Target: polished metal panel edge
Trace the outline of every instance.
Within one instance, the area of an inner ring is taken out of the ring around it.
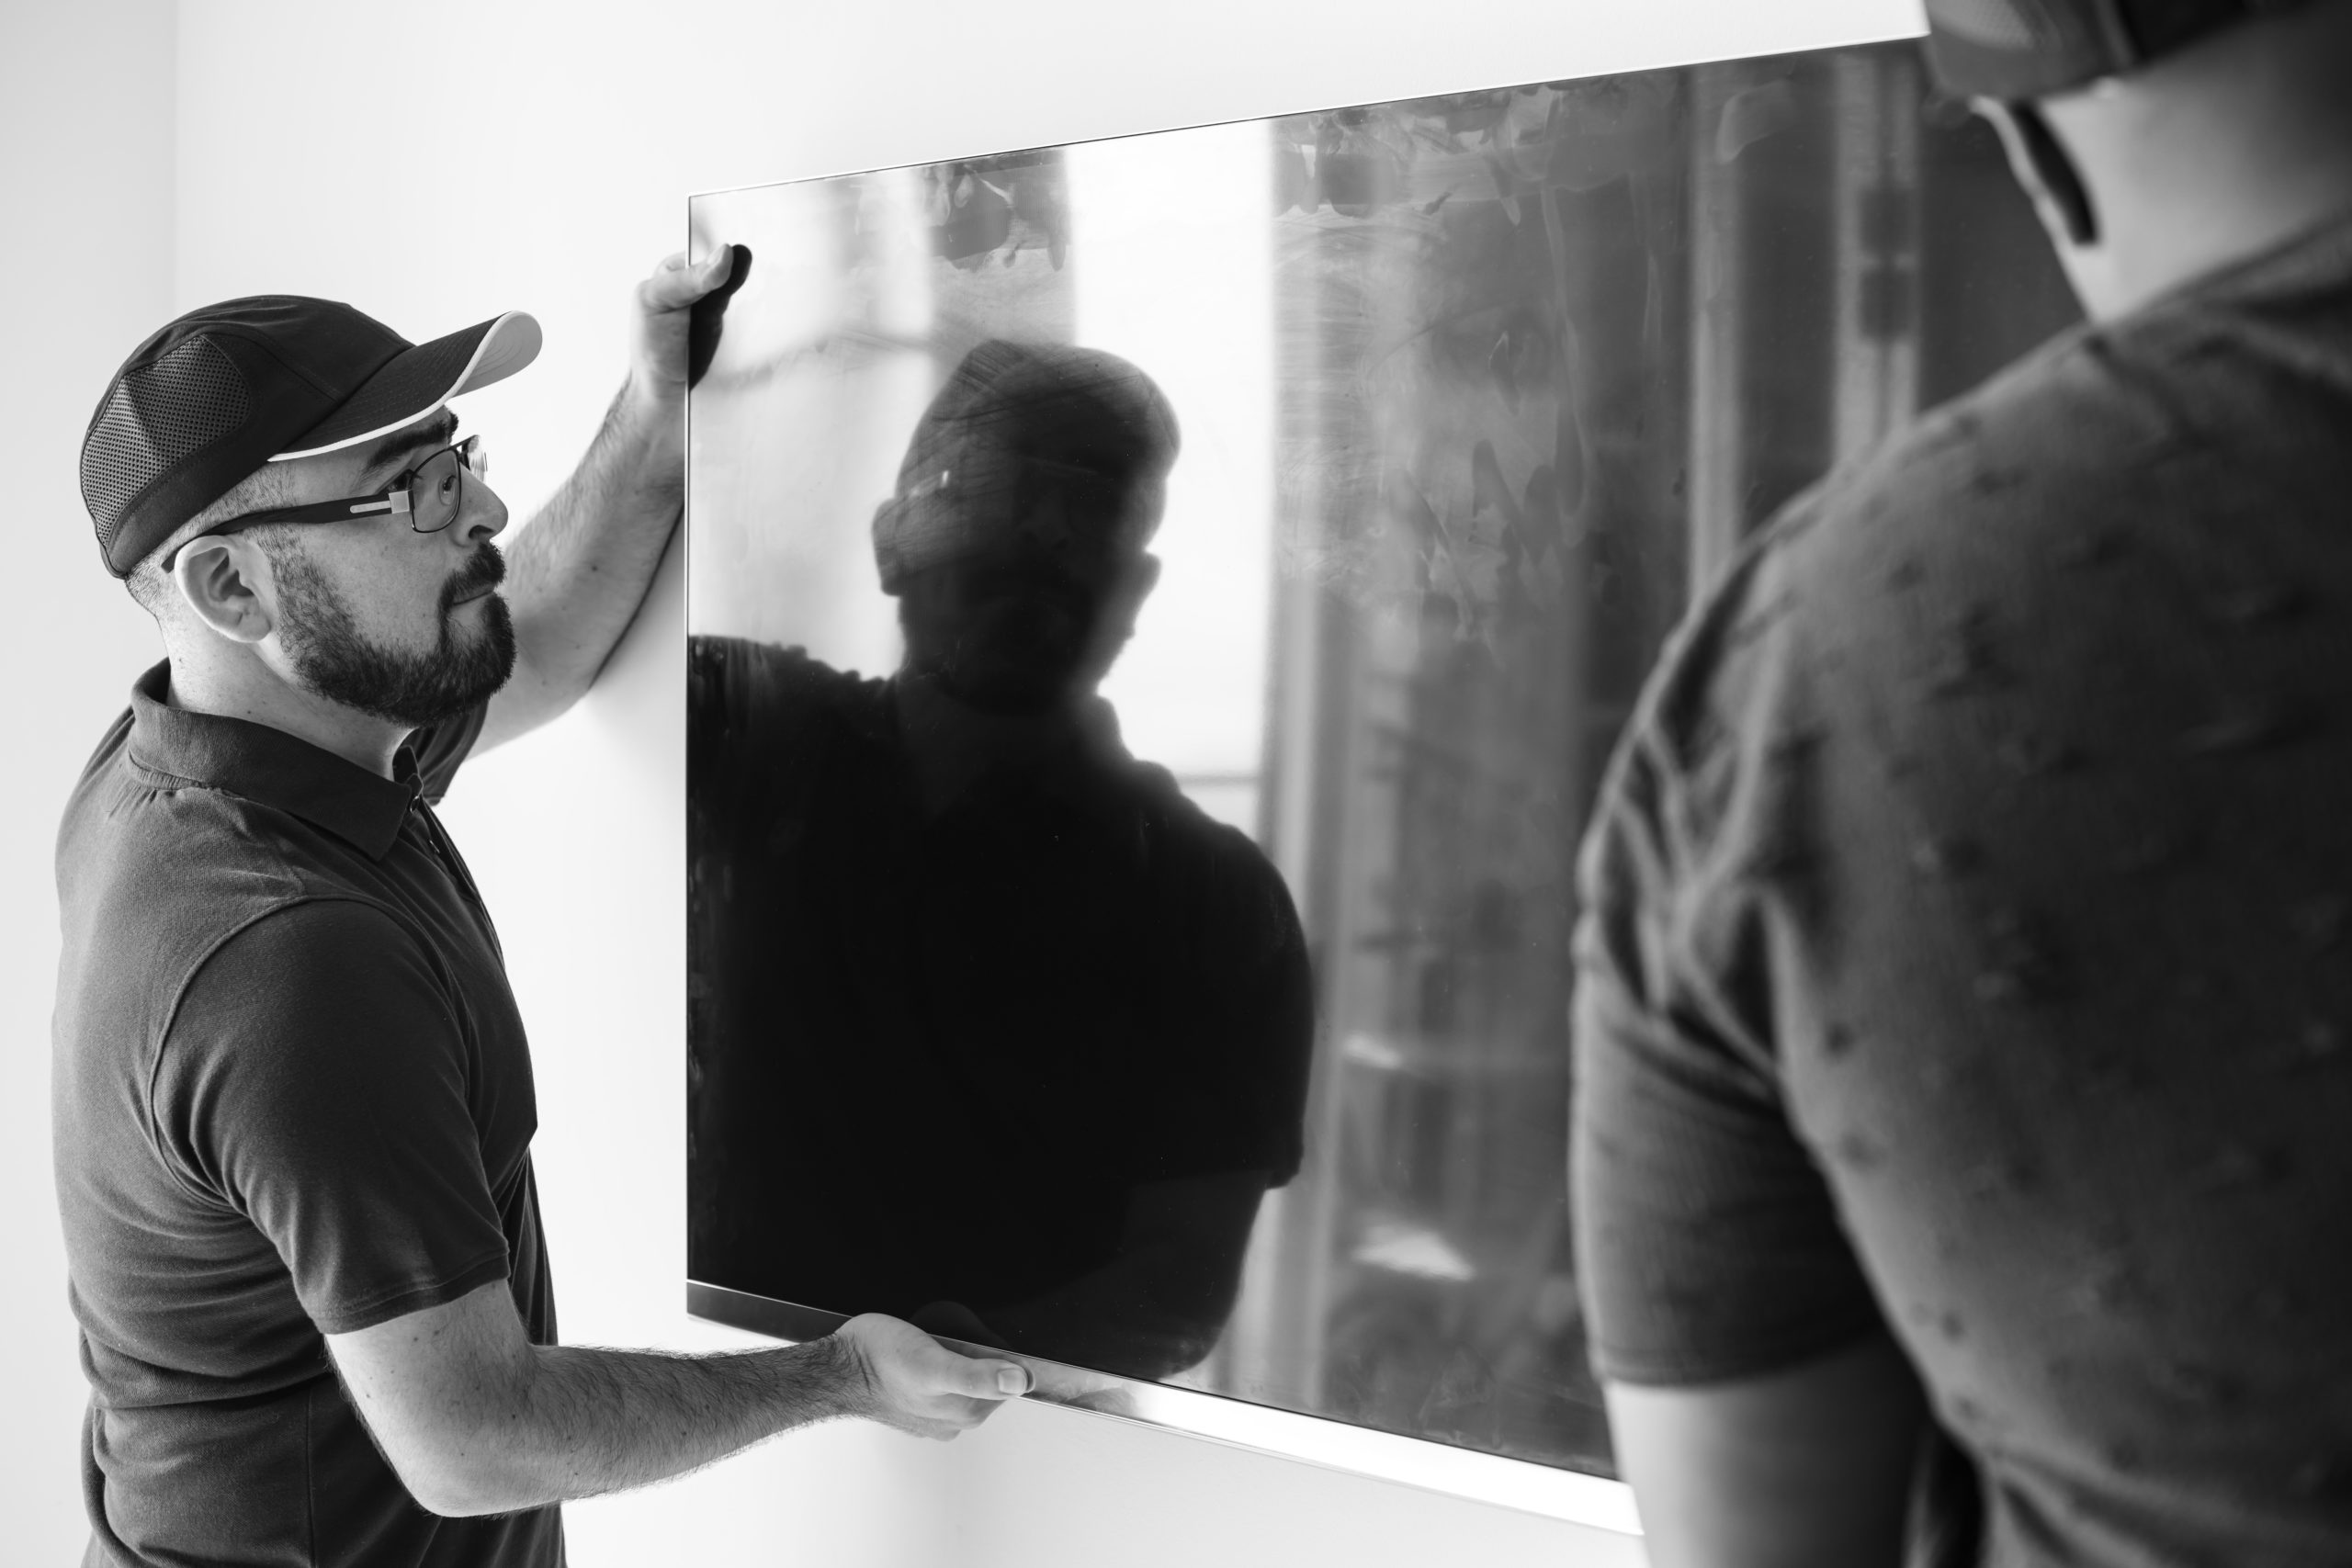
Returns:
[[[1035,1384],[1028,1397],[1050,1404],[1188,1435],[1299,1461],[1628,1535],[1642,1534],[1630,1490],[1623,1482],[1395,1434],[1189,1389],[1130,1379],[948,1338],[943,1342],[967,1353],[1013,1359],[1030,1370]],[[821,1337],[846,1322],[845,1315],[688,1280],[686,1306],[690,1315],[795,1343]]]

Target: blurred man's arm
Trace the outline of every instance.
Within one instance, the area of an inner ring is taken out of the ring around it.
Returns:
[[[1761,1377],[1693,1386],[1668,1387],[1611,1382],[1604,1388],[1620,1469],[1634,1488],[1653,1568],[1898,1568],[1903,1560],[1910,1489],[1927,1430],[1924,1399],[1909,1363],[1891,1340],[1881,1335],[1860,1346]]]
[[[386,1457],[419,1504],[445,1517],[502,1513],[639,1486],[684,1473],[787,1428],[844,1415],[868,1417],[920,1436],[947,1438],[986,1418],[1003,1399],[1030,1386],[1027,1373],[1014,1363],[958,1357],[908,1325],[875,1314],[854,1319],[827,1339],[771,1350],[704,1357],[528,1344],[505,1281],[493,1281],[451,1303],[328,1339],[337,1369]]]
[[[478,752],[530,731],[562,713],[585,694],[636,615],[682,513],[684,489],[684,442],[688,328],[692,304],[726,280],[731,252],[722,245],[701,263],[688,265],[683,254],[667,258],[639,288],[628,377],[577,469],[516,537],[509,553],[505,592],[516,636],[517,661],[512,680],[492,701],[474,750]]]

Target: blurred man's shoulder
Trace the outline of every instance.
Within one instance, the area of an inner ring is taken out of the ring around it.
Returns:
[[[1131,762],[1129,779],[1156,841],[1152,858],[1159,881],[1167,891],[1197,910],[1231,947],[1254,953],[1299,946],[1298,920],[1286,882],[1276,865],[1250,832],[1213,814],[1188,794],[1175,775],[1159,763]]]
[[[2205,279],[2125,316],[2071,328],[1965,394],[1925,413],[1868,454],[1838,467],[1762,531],[1767,550],[1814,534],[1826,536],[1796,548],[1827,549],[1857,534],[1914,532],[1918,547],[2015,568],[2019,549],[2056,565],[2108,547],[2101,532],[2134,519],[2155,523],[2236,509],[2256,489],[2276,492],[2282,473],[2321,475],[2331,491],[2352,471],[2340,433],[2352,414],[2352,221],[2345,221]]]
[[[2151,502],[2147,436],[2133,428],[2135,415],[2102,391],[2096,350],[2080,331],[2064,336],[1837,468],[1787,503],[1734,551],[1672,635],[1648,686],[1635,728],[1643,745],[1679,773],[1704,773],[1736,739],[1755,746],[1834,720],[1826,710],[1902,695],[1893,688],[1944,691],[1975,678],[1988,616],[2039,621],[2047,596],[2111,597],[2115,587],[2087,570],[2115,548],[2118,531],[2143,520]]]
[[[1692,631],[1727,652],[1800,638],[1817,649],[1826,645],[1902,647],[1953,636],[1952,627],[1996,604],[2017,615],[2054,595],[2085,608],[2112,586],[2095,569],[2123,548],[2127,537],[2210,501],[2211,487],[2188,470],[2225,460],[2186,438],[2149,393],[2115,375],[2113,342],[2100,331],[2080,328],[2055,340],[1965,395],[1927,413],[1792,500],[1744,547],[1691,618]]]
[[[2120,467],[2144,454],[2143,437],[2098,367],[2095,336],[2077,331],[2055,340],[1961,397],[1923,414],[1870,452],[1841,465],[1783,510],[1762,532],[1762,547],[1804,554],[1851,544],[1857,533],[1887,544],[1902,534],[1913,545],[1963,544],[1980,526],[2040,516],[2065,525],[2049,508],[2061,500],[2099,503]]]

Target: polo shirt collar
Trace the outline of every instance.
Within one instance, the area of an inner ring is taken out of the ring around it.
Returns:
[[[174,708],[167,704],[169,665],[166,661],[144,672],[132,686],[130,759],[139,768],[217,789],[295,815],[380,860],[393,846],[410,806],[423,789],[412,753],[404,745],[395,758],[396,779],[387,779],[287,732],[252,721]]]

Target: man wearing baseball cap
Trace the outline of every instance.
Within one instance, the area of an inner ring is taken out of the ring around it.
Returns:
[[[57,1179],[91,1403],[83,1462],[95,1563],[560,1564],[560,1502],[674,1476],[790,1426],[846,1414],[949,1437],[1027,1384],[1019,1366],[956,1357],[903,1323],[868,1317],[807,1346],[712,1359],[560,1347],[528,1150],[537,1120],[528,1051],[488,912],[433,808],[465,757],[544,724],[581,696],[633,616],[680,512],[688,310],[726,276],[725,251],[697,265],[674,256],[640,287],[629,377],[580,468],[503,558],[492,543],[508,514],[487,483],[481,438],[459,435],[450,400],[524,369],[540,346],[537,322],[516,312],[416,345],[343,303],[286,295],[233,299],[181,316],[135,349],[101,398],[82,449],[81,475],[102,561],[156,618],[168,659],[139,679],[68,805],[58,852],[64,942],[54,1030]]]
[[[1965,1449],[1980,1479],[1981,1538],[1946,1540],[1947,1561],[2005,1564],[2340,1564],[2352,1561],[2352,1258],[2338,1242],[2352,1194],[2352,0],[1928,0],[1931,64],[1998,125],[2092,320],[1801,497],[1737,558],[1678,634],[1619,752],[1584,852],[1572,1190],[1594,1356],[1657,1565],[1896,1562],[1928,1413]]]

